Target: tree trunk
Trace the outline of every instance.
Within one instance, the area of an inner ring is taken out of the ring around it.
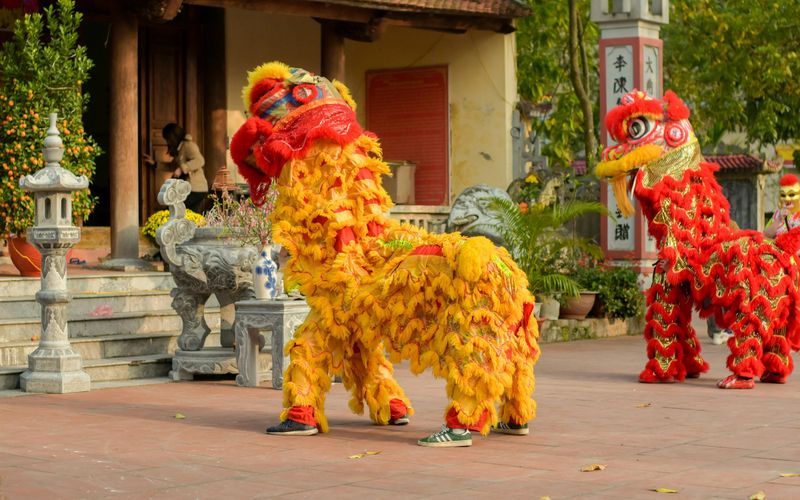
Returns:
[[[569,0],[569,29],[570,35],[569,48],[570,80],[576,95],[581,105],[584,124],[584,140],[587,171],[592,171],[596,162],[597,140],[595,136],[592,104],[588,92],[588,72],[585,61],[585,49],[580,31],[580,23],[577,10],[577,0]],[[583,71],[581,71],[581,64],[583,60]]]

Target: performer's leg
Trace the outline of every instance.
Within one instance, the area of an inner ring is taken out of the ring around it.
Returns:
[[[492,354],[475,349],[469,358],[454,359],[453,353],[458,349],[450,348],[443,358],[444,365],[449,367],[446,390],[450,401],[445,413],[445,423],[442,430],[418,441],[418,445],[436,447],[471,446],[472,442],[470,431],[476,431],[482,434],[488,434],[492,422],[496,421],[496,403],[511,384],[514,374],[500,371],[492,373],[487,371],[487,360],[491,359]]]
[[[522,359],[516,363],[511,390],[503,395],[499,413],[499,422],[492,428],[492,432],[515,435],[527,435],[529,431],[528,422],[535,418],[536,410],[536,404],[532,397],[535,385],[535,378],[533,364],[529,359]]]
[[[664,272],[659,265],[655,270],[653,276],[653,282],[647,294],[647,303],[646,322],[644,334],[647,344],[647,350],[648,362],[638,378],[640,382],[648,383],[671,382],[684,379],[686,370],[682,362],[682,349],[678,341],[683,329],[678,324],[681,312],[679,304],[686,300],[683,291],[678,287],[673,287],[667,283]]]
[[[785,383],[788,377],[793,372],[793,362],[789,343],[785,336],[786,330],[785,326],[772,332],[771,338],[763,346],[763,351],[762,362],[765,368],[760,380],[766,383]]]
[[[764,370],[764,366],[761,361],[763,352],[762,347],[762,337],[758,329],[759,323],[754,315],[746,314],[739,312],[731,329],[735,336],[727,341],[731,352],[727,359],[727,365],[733,374],[717,382],[717,387],[724,389],[750,389],[754,387],[754,378],[762,374]]]
[[[351,391],[352,397],[349,406],[354,412],[359,414],[363,413],[365,400],[369,408],[371,420],[380,425],[404,425],[409,422],[408,417],[413,414],[410,402],[402,389],[393,376],[393,368],[390,362],[386,359],[382,343],[377,343],[374,347],[366,346],[360,342],[356,342],[353,346],[351,355],[345,357],[343,379],[345,388]]]
[[[689,294],[684,293],[681,298],[678,323],[683,328],[678,340],[683,354],[681,359],[684,369],[685,377],[690,378],[696,378],[709,370],[709,365],[703,358],[701,354],[701,345],[692,324],[693,301]]]
[[[326,338],[318,324],[318,315],[312,311],[308,318],[296,331],[293,340],[286,346],[290,359],[289,366],[285,369],[283,392],[284,398],[284,410],[281,414],[281,424],[267,429],[267,434],[280,434],[309,435],[317,433],[317,429],[327,433],[328,425],[324,413],[324,404],[325,396],[331,385],[331,370],[333,353],[342,351],[334,346],[338,341],[331,337]]]

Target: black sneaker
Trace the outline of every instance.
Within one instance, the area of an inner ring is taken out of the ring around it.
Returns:
[[[499,433],[513,435],[527,435],[529,432],[529,428],[527,423],[523,424],[515,424],[511,422],[498,422],[497,426],[492,427],[491,431],[495,433]]]
[[[266,434],[277,435],[314,435],[318,433],[318,429],[316,427],[296,422],[292,420],[285,420],[278,425],[270,427],[266,429]]]
[[[406,425],[410,422],[408,414],[402,416],[395,419],[390,419],[389,421],[389,425],[394,425],[399,426]]]

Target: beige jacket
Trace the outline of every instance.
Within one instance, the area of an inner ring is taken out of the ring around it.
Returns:
[[[192,136],[187,134],[184,139],[178,147],[178,153],[171,163],[158,161],[159,177],[170,178],[173,172],[176,168],[180,168],[184,174],[186,174],[191,185],[191,192],[208,192],[208,183],[204,171],[204,158],[200,152],[199,148],[192,140]]]

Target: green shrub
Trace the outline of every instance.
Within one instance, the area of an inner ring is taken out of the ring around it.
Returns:
[[[620,318],[641,317],[644,313],[645,304],[644,293],[640,290],[637,280],[638,276],[631,268],[613,267],[603,269],[601,283],[598,290],[598,298],[602,303],[605,309],[605,313],[608,318]]]

